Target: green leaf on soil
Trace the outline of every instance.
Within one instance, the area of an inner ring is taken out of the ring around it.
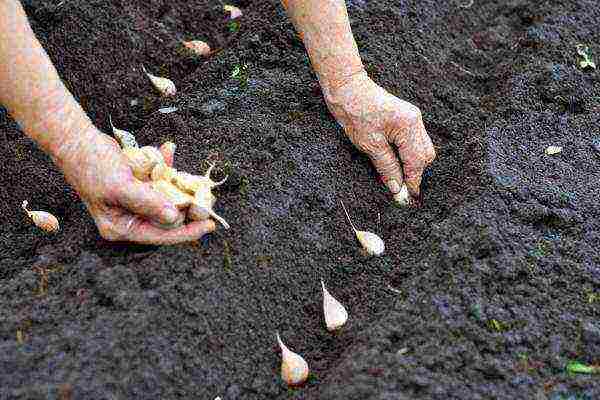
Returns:
[[[589,51],[589,47],[581,44],[579,44],[575,47],[577,48],[577,53],[584,59],[580,61],[579,60],[579,64],[580,68],[584,69],[589,68],[596,69],[596,66]]]
[[[576,361],[571,361],[567,363],[566,369],[568,372],[575,373],[584,373],[589,374],[600,373],[600,369],[598,367],[590,366],[584,364]]]

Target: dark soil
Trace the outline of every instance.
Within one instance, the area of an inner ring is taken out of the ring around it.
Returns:
[[[357,152],[328,112],[307,57],[280,5],[274,1],[238,2],[244,13],[237,33],[216,1],[151,0],[142,2],[68,0],[64,2],[26,0],[26,9],[35,31],[66,82],[96,124],[107,132],[109,112],[118,127],[136,132],[139,143],[157,145],[170,138],[177,143],[176,168],[202,173],[210,157],[232,176],[220,191],[217,209],[233,226],[197,243],[167,247],[114,244],[101,239],[89,214],[48,158],[3,111],[0,117],[2,167],[0,233],[0,399],[9,399],[309,399],[600,399],[598,376],[566,372],[567,361],[600,364],[600,128],[600,74],[578,68],[577,43],[588,44],[600,65],[600,10],[597,1],[453,0],[348,1],[354,32],[368,72],[383,87],[420,107],[439,156],[425,182],[423,209],[396,209],[366,157]],[[289,391],[280,378],[276,332],[310,363],[313,374],[306,387]],[[320,278],[351,313],[348,325],[335,337],[323,329]],[[358,226],[378,233],[387,241],[385,257],[364,258],[338,203],[344,199]],[[58,215],[64,230],[47,236],[27,221],[20,207],[21,201]],[[140,65],[173,78],[180,92],[174,100],[161,100],[140,71]],[[223,50],[209,59],[195,59],[177,52],[180,39],[202,39]],[[248,84],[231,78],[232,69],[247,64]],[[547,145],[564,146],[561,154],[545,156]],[[42,271],[47,271],[47,293],[39,293]],[[178,112],[163,115],[158,108],[177,105]]]

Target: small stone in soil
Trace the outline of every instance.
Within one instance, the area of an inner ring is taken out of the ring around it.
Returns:
[[[595,150],[597,154],[600,154],[600,138],[595,138],[592,142],[592,146],[594,150]]]

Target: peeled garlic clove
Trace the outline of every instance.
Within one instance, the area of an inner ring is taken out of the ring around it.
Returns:
[[[144,66],[142,64],[142,68],[144,72],[148,77],[151,81],[155,88],[164,96],[172,96],[176,94],[176,88],[174,82],[167,78],[155,76],[147,72]]]
[[[562,152],[562,147],[560,146],[548,146],[545,150],[545,154],[548,155],[553,155]]]
[[[371,232],[365,231],[360,231],[356,229],[351,220],[343,202],[341,201],[342,206],[349,222],[358,240],[365,251],[370,255],[374,255],[378,256],[384,253],[385,248],[383,240],[377,235]]]
[[[193,197],[187,194],[182,192],[170,183],[166,181],[161,180],[151,182],[151,187],[166,196],[169,201],[178,209],[183,209],[189,207],[192,203],[194,199]]]
[[[327,327],[328,331],[334,331],[340,329],[346,322],[348,318],[348,313],[344,306],[331,295],[327,290],[323,281],[321,280],[323,295],[323,306],[325,322]]]
[[[290,386],[297,386],[303,384],[306,380],[308,378],[309,370],[307,362],[299,355],[289,350],[281,340],[279,334],[277,334],[277,340],[282,352],[281,375],[282,379]]]
[[[410,196],[406,184],[403,184],[400,191],[393,196],[396,203],[402,206],[408,206],[410,203]]]
[[[191,41],[184,41],[182,42],[183,46],[189,50],[194,54],[198,56],[205,56],[210,54],[211,50],[210,46],[206,43],[202,41],[198,40],[195,40]]]
[[[159,149],[163,156],[163,158],[165,162],[168,166],[172,166],[174,161],[174,155],[176,148],[176,147],[175,143],[171,142],[166,142],[161,145]]]
[[[241,16],[242,16],[242,14],[241,10],[237,7],[230,5],[224,5],[223,7],[225,11],[230,12],[230,17],[231,19],[235,19]]]
[[[362,246],[369,255],[373,255],[378,256],[384,254],[385,246],[383,240],[377,235],[371,232],[365,231],[355,231],[356,235],[358,239]]]
[[[48,212],[42,211],[29,211],[27,208],[29,202],[25,199],[22,203],[22,207],[25,211],[34,224],[43,230],[47,232],[53,233],[59,231],[59,223],[56,217]]]
[[[138,148],[139,146],[136,140],[134,135],[127,131],[115,128],[112,122],[111,116],[109,113],[109,121],[114,135],[117,140],[123,149],[124,148],[129,147]]]

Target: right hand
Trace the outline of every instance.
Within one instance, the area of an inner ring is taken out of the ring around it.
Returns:
[[[116,140],[94,128],[83,134],[87,139],[75,145],[61,146],[64,150],[56,156],[58,165],[62,167],[65,178],[78,193],[94,220],[102,237],[111,241],[126,241],[144,244],[172,244],[197,240],[207,233],[215,231],[215,224],[213,220],[195,221],[175,229],[163,229],[155,225],[169,226],[181,223],[185,218],[185,214],[168,201],[162,194],[151,189],[150,185],[134,177],[125,156]]]

